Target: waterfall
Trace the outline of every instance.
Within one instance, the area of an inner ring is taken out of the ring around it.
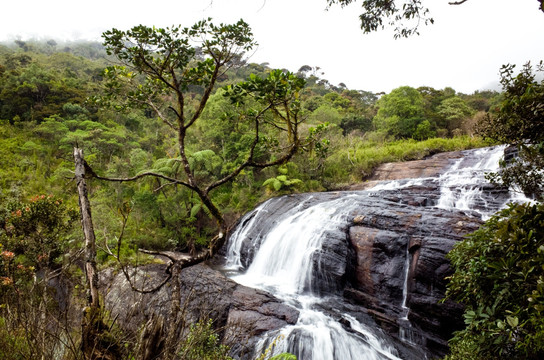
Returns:
[[[408,320],[408,317],[409,309],[407,306],[407,302],[409,291],[408,292],[409,280],[410,268],[411,262],[409,250],[409,242],[406,247],[405,270],[404,276],[403,293],[403,297],[401,307],[403,311],[403,314],[401,318],[404,320]]]
[[[468,155],[459,159],[443,174],[439,176],[437,180],[440,187],[440,197],[436,206],[439,208],[447,210],[467,210],[476,211],[485,220],[500,208],[504,207],[506,203],[514,201],[522,202],[529,201],[523,194],[514,192],[501,196],[498,191],[490,191],[490,185],[486,182],[485,177],[486,173],[494,172],[499,169],[499,162],[503,156],[504,152],[505,146],[495,146],[497,147],[483,148],[475,151],[467,152]]]
[[[288,351],[297,355],[299,359],[328,360],[344,360],[355,359],[368,360],[399,359],[393,347],[380,340],[377,334],[348,314],[338,313],[334,316],[349,322],[351,331],[347,331],[339,321],[319,310],[322,299],[315,295],[313,267],[325,240],[327,231],[348,226],[348,213],[357,203],[354,199],[360,195],[350,194],[338,199],[315,204],[303,210],[298,206],[283,214],[274,227],[263,234],[263,240],[251,264],[243,274],[232,276],[234,280],[244,285],[269,291],[300,310],[300,316],[297,324],[285,328],[278,334],[272,334],[261,342],[261,350],[265,349],[269,342],[279,336],[283,338],[276,347],[275,352],[279,353]],[[241,222],[246,224],[236,231],[236,236],[247,234],[256,223],[254,219]],[[267,201],[257,212],[265,214],[271,203]],[[241,263],[239,259],[229,259],[227,264],[235,265]],[[230,249],[228,253],[235,257],[241,252]],[[239,242],[236,238],[231,240],[231,244]],[[250,212],[249,217],[256,215]]]
[[[353,223],[353,214],[372,205],[374,197],[403,192],[410,192],[413,187],[433,185],[436,191],[430,195],[434,209],[475,212],[484,219],[513,199],[507,191],[495,188],[484,181],[485,172],[496,170],[504,147],[495,147],[464,152],[465,156],[454,161],[448,170],[438,177],[384,182],[369,190],[321,194],[317,200],[313,194],[290,207],[279,209],[275,207],[289,197],[275,198],[267,201],[245,216],[231,236],[227,247],[226,266],[232,279],[243,285],[268,291],[300,311],[298,322],[261,338],[257,351],[263,351],[269,344],[278,339],[274,354],[288,352],[295,354],[299,360],[370,360],[399,359],[400,355],[391,340],[375,324],[368,325],[344,310],[341,295],[341,278],[346,270],[344,265],[329,260],[329,268],[324,268],[322,257],[347,256],[341,253],[332,255],[327,252],[332,238],[349,248],[346,231]],[[408,319],[409,311],[409,278],[412,258],[408,241],[406,248],[402,297],[399,310],[399,338],[410,346],[420,342],[411,330],[412,325]],[[396,206],[404,206],[401,199]]]

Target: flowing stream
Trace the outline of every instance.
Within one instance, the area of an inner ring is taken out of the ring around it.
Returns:
[[[343,193],[316,203],[300,203],[285,212],[273,215],[274,221],[252,236],[252,243],[249,248],[243,249],[244,238],[262,221],[270,221],[270,208],[284,198],[273,198],[246,215],[230,238],[227,249],[226,266],[232,279],[244,285],[268,291],[299,310],[300,314],[298,322],[262,338],[256,351],[262,351],[277,339],[274,353],[289,352],[297,355],[299,360],[367,360],[400,359],[399,354],[391,340],[376,326],[368,325],[342,310],[342,306],[326,306],[326,303],[342,303],[340,295],[334,291],[337,279],[327,276],[319,260],[330,236],[335,232],[344,233],[353,221],[353,211],[361,207],[361,201],[388,191],[394,191],[431,182],[438,192],[434,201],[437,211],[467,210],[475,212],[485,219],[507,202],[519,197],[499,196],[483,181],[485,172],[496,170],[504,148],[497,147],[465,152],[466,156],[455,161],[448,170],[438,177],[387,182],[382,183],[370,190]],[[409,344],[413,343],[409,330],[411,326],[408,318],[409,308],[407,303],[410,260],[407,243],[405,267],[404,279],[403,298],[398,300],[402,311],[398,321],[406,323],[401,328],[399,338]],[[244,264],[242,258],[245,252],[252,253],[252,262]],[[325,287],[333,290],[324,294],[318,289],[323,287],[323,282],[331,282]]]
[[[328,231],[347,226],[350,210],[358,204],[352,200],[361,195],[348,194],[338,199],[319,203],[302,210],[303,204],[295,207],[281,217],[274,228],[268,230],[267,234],[261,234],[263,239],[252,263],[243,274],[232,276],[234,280],[244,285],[269,291],[298,309],[300,313],[297,325],[285,327],[279,334],[272,334],[270,338],[262,340],[261,351],[275,338],[280,337],[275,352],[279,353],[288,351],[297,355],[299,359],[334,360],[360,359],[364,360],[399,359],[393,347],[382,341],[374,331],[347,314],[334,314],[335,318],[319,310],[322,299],[315,294],[313,270],[314,256],[322,247]],[[244,235],[258,221],[259,215],[266,216],[266,203],[251,214],[252,219],[233,234],[227,254],[227,266],[234,270],[240,267],[239,237]],[[350,325],[350,332],[338,320],[347,321]]]

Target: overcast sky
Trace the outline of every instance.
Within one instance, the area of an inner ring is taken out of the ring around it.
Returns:
[[[189,26],[203,18],[212,17],[216,23],[230,23],[242,18],[251,25],[259,46],[249,61],[260,63],[269,62],[270,66],[297,71],[302,65],[319,66],[326,73],[322,76],[335,85],[342,82],[352,89],[389,92],[399,86],[431,86],[438,89],[450,86],[459,92],[468,93],[497,86],[501,64],[512,63],[521,65],[530,60],[534,62],[544,59],[544,13],[538,10],[537,0],[471,0],[460,6],[449,6],[446,0],[425,0],[424,4],[429,6],[436,24],[420,28],[421,35],[406,39],[394,40],[391,29],[365,36],[360,30],[359,21],[360,5],[355,4],[343,9],[336,7],[325,12],[326,0],[127,0],[101,0],[87,1],[61,0],[1,0],[2,18],[0,22],[0,41],[34,38],[79,39],[99,40],[102,32],[113,27],[124,29],[140,24],[160,26],[179,24]]]

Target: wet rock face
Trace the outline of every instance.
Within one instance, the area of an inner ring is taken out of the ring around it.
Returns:
[[[456,171],[471,167],[482,160],[470,152],[455,152],[436,155],[427,160],[381,165],[368,183],[350,188],[354,192],[307,194],[299,194],[273,199],[272,205],[266,207],[266,218],[260,217],[259,225],[251,227],[243,239],[241,262],[247,269],[269,228],[273,228],[293,209],[301,211],[318,203],[327,203],[342,197],[350,198],[340,205],[347,213],[346,225],[325,233],[326,240],[314,256],[312,284],[306,288],[316,294],[339,296],[352,307],[349,313],[370,315],[380,327],[397,340],[423,350],[429,357],[440,357],[447,352],[447,341],[454,331],[463,328],[462,308],[452,301],[440,302],[445,296],[446,278],[452,271],[446,255],[456,243],[481,226],[481,212],[497,208],[508,199],[508,192],[483,182],[477,186],[483,191],[468,210],[444,210],[437,207],[443,199],[443,191],[462,192],[455,182],[449,184],[440,176],[452,168]],[[382,180],[399,180],[393,187],[370,188]],[[474,176],[471,172],[462,172],[458,175],[462,180]],[[402,180],[406,178],[421,178],[416,181]]]
[[[401,190],[381,191],[380,196],[368,195],[354,195],[352,200],[345,202],[352,209],[347,220],[348,225],[335,231],[326,231],[323,248],[315,252],[313,270],[312,287],[307,288],[315,294],[338,294],[362,313],[369,314],[390,336],[399,340],[399,334],[404,325],[398,320],[407,314],[411,331],[417,335],[418,346],[423,347],[433,356],[442,356],[447,350],[447,341],[453,332],[463,327],[462,308],[452,301],[440,302],[445,296],[446,277],[452,273],[449,262],[445,257],[452,247],[467,234],[477,229],[481,222],[472,212],[446,211],[425,205],[426,201],[431,204],[439,195],[437,187],[430,184],[426,186],[408,187]],[[281,219],[283,214],[296,207],[306,208],[311,205],[336,199],[339,195],[335,193],[301,194],[282,198],[273,207],[274,214],[248,232],[245,247],[250,249],[252,239],[264,236],[267,230]],[[243,256],[243,263],[250,264],[255,251],[248,251]],[[405,306],[407,310],[402,307],[406,295]],[[406,286],[407,294],[402,293]]]
[[[208,265],[201,264],[182,270],[181,275],[181,302],[185,326],[180,329],[182,336],[189,326],[201,319],[213,319],[215,328],[219,330],[224,342],[236,345],[234,349],[242,353],[243,346],[249,346],[256,341],[256,337],[264,332],[279,329],[287,325],[297,323],[298,311],[288,305],[284,304],[268,293],[243,286],[227,278],[221,272],[211,269]],[[171,306],[171,282],[156,292],[148,294],[133,292],[123,273],[116,274],[110,269],[101,273],[101,284],[109,284],[102,291],[106,308],[123,328],[136,332],[154,315],[161,315],[168,322]],[[133,278],[138,288],[149,289],[161,282],[165,275],[165,265],[150,265],[138,269]]]
[[[461,151],[456,151],[437,154],[423,160],[419,160],[403,162],[389,163],[384,164],[378,167],[371,176],[371,180],[394,180],[414,178],[436,177],[439,175],[449,166],[452,159],[458,159],[464,156]]]
[[[371,311],[375,316],[376,321],[389,331],[392,336],[398,336],[401,325],[397,319],[407,316],[413,331],[418,332],[419,342],[435,355],[443,355],[447,350],[447,342],[453,331],[463,328],[462,308],[452,301],[440,302],[445,296],[446,282],[445,277],[451,274],[451,268],[446,256],[456,242],[460,241],[464,235],[477,229],[481,222],[478,218],[455,212],[442,212],[435,209],[386,202],[364,210],[364,215],[355,215],[353,225],[349,229],[349,240],[356,252],[356,264],[351,283],[344,291],[344,296],[351,301]],[[402,293],[406,286],[407,294]]]

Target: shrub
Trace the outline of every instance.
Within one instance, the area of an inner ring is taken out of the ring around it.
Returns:
[[[233,360],[228,354],[229,350],[227,346],[220,344],[219,337],[213,328],[213,322],[211,319],[207,321],[200,321],[190,326],[190,331],[186,339],[183,341],[179,355],[182,359],[191,360]]]
[[[454,247],[448,256],[455,270],[448,285],[447,296],[466,305],[465,316],[466,328],[456,333],[451,341],[452,353],[447,359],[465,359],[469,356],[476,359],[544,359],[544,204],[532,205],[512,205],[500,212],[489,220],[478,230]]]

